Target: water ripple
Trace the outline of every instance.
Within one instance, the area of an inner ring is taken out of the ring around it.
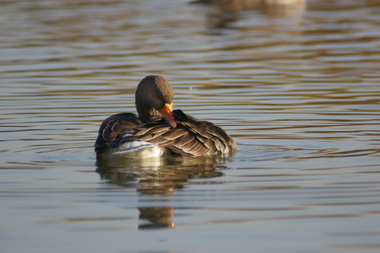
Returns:
[[[80,1],[20,0],[3,2],[0,11],[0,50],[2,56],[0,60],[0,157],[1,245],[3,252],[66,252],[70,251],[153,252],[185,251],[250,252],[253,246],[259,252],[293,252],[378,251],[379,216],[380,96],[379,80],[380,39],[379,6],[376,1],[301,1],[252,1],[236,1],[212,0],[202,4],[171,0],[153,1]],[[96,160],[93,145],[101,121],[110,115],[125,111],[135,112],[134,93],[139,81],[148,74],[160,74],[168,79],[175,91],[174,107],[202,120],[209,120],[221,126],[235,138],[241,151],[233,158],[199,158],[137,161],[122,158],[109,161]]]

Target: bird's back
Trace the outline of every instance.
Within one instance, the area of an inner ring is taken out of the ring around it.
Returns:
[[[173,128],[163,119],[141,124],[138,118],[134,117],[130,114],[119,114],[112,116],[104,121],[99,132],[98,140],[95,145],[95,150],[99,155],[104,148],[111,148],[117,150],[117,153],[121,153],[121,147],[129,147],[131,143],[137,142],[153,144],[153,145],[167,148],[172,152],[184,156],[195,156],[216,155],[221,154],[228,155],[232,155],[238,150],[235,142],[224,130],[210,122],[204,121],[200,121],[184,113],[180,110],[173,110],[173,117],[177,123],[177,127]],[[126,153],[130,151],[125,150]]]

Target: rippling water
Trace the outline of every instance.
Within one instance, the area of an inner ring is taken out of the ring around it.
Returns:
[[[380,250],[380,127],[380,2],[373,0],[353,1],[311,0],[285,5],[245,0],[243,5],[235,5],[233,1],[212,1],[206,5],[173,0],[147,1],[67,1],[1,1],[0,16],[0,106],[0,252],[373,252]],[[237,142],[241,152],[231,159],[205,158],[153,161],[133,161],[122,159],[110,161],[96,160],[93,147],[101,121],[110,115],[124,111],[134,111],[134,91],[139,81],[148,74],[158,74],[166,77],[175,89],[175,106],[195,117],[211,121],[223,127]]]

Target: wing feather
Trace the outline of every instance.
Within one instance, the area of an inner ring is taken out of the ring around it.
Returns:
[[[236,143],[225,131],[211,123],[206,121],[200,121],[190,116],[185,114],[180,110],[174,110],[173,115],[177,123],[177,127],[173,129],[162,119],[147,123],[143,123],[133,114],[120,114],[112,116],[104,121],[99,131],[98,139],[95,145],[97,153],[104,147],[117,147],[121,143],[125,143],[138,140],[144,141],[161,146],[169,148],[173,152],[185,156],[198,156],[231,153],[237,151]]]

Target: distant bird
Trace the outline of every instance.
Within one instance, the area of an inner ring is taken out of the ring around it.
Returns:
[[[99,155],[113,155],[124,154],[142,158],[147,157],[160,157],[172,153],[184,156],[201,156],[220,155],[229,156],[234,154],[238,149],[235,142],[224,130],[210,122],[204,121],[200,121],[184,113],[180,110],[172,110],[173,98],[173,89],[164,77],[151,75],[144,78],[138,85],[135,95],[135,100],[138,116],[132,113],[121,113],[111,116],[103,121],[100,127],[95,145],[95,152]]]

